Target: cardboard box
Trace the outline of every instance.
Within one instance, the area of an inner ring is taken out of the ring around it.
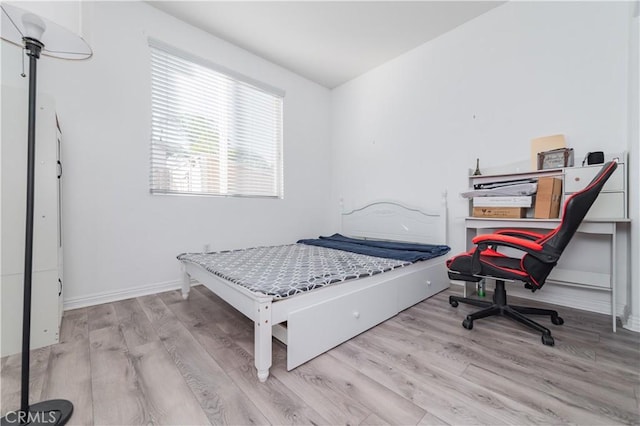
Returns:
[[[473,197],[473,207],[523,207],[528,208],[532,207],[532,196],[483,196],[481,197]]]
[[[538,184],[535,203],[534,218],[541,219],[558,218],[560,209],[560,203],[562,195],[562,180],[558,178],[548,177],[542,177],[538,179]]]
[[[514,207],[473,207],[472,217],[497,218],[521,218],[525,217],[526,212],[526,208]]]

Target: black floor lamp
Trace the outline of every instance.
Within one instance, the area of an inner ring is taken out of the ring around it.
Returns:
[[[1,420],[1,425],[31,424],[64,425],[69,419],[73,411],[73,404],[69,401],[60,399],[45,401],[29,405],[29,383],[31,304],[33,252],[34,196],[35,180],[36,93],[36,74],[37,64],[40,54],[63,59],[89,59],[92,55],[92,50],[82,38],[57,24],[46,20],[34,14],[10,5],[2,4],[1,38],[24,49],[29,59],[29,72],[27,154],[27,190],[24,271],[24,287],[22,337],[21,404],[18,410],[8,412]],[[16,110],[16,114],[23,113]]]

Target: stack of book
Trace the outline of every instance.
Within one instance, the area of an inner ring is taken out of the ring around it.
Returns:
[[[466,198],[472,198],[472,203],[473,207],[472,214],[475,217],[518,218],[525,217],[527,209],[531,208],[533,204],[533,196],[537,189],[537,185],[536,181],[532,179],[515,181],[484,184],[474,187],[474,189],[463,194]]]

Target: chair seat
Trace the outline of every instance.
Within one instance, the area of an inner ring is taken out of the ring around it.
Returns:
[[[449,270],[449,276],[451,279],[475,282],[479,281],[484,276],[498,277],[503,279],[529,282],[529,274],[522,269],[521,264],[521,259],[517,258],[512,258],[490,250],[483,252],[478,258],[480,266],[480,270],[474,273],[473,266],[474,249],[472,251],[455,256],[447,261],[447,267]]]

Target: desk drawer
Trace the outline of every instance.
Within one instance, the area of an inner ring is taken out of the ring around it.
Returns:
[[[626,216],[625,211],[624,192],[611,192],[603,193],[601,192],[590,209],[585,218],[588,219],[598,219],[625,218]]]
[[[564,192],[569,193],[578,192],[588,185],[601,169],[601,166],[589,166],[587,167],[583,167],[569,168],[565,169],[565,185]],[[613,174],[604,185],[603,191],[624,191],[624,177],[625,175],[624,164],[619,164],[618,167]]]

